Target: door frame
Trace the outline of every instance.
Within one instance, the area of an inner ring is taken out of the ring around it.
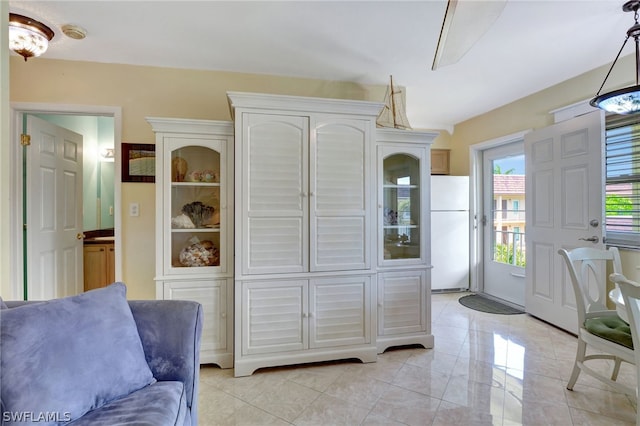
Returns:
[[[10,211],[10,219],[11,228],[9,238],[10,256],[9,263],[10,267],[9,276],[12,293],[8,298],[19,300],[24,299],[24,290],[23,283],[24,279],[23,232],[23,208],[22,177],[24,171],[20,138],[24,114],[49,114],[95,116],[106,116],[114,118],[114,152],[115,156],[114,173],[114,237],[115,259],[115,277],[117,282],[122,279],[122,259],[121,210],[121,161],[122,107],[111,106],[10,102],[10,151],[11,157],[9,174],[12,180],[10,187],[10,199],[14,207]]]
[[[485,141],[475,144],[469,146],[470,160],[470,179],[469,183],[470,187],[470,217],[472,224],[470,235],[470,291],[475,292],[482,292],[484,288],[484,269],[482,260],[484,253],[484,245],[483,228],[479,226],[481,220],[480,216],[483,211],[483,151],[523,140],[525,135],[533,129],[528,129]]]

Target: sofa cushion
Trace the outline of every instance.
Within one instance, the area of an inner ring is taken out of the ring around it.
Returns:
[[[58,413],[65,418],[76,419],[89,411],[155,382],[154,378],[147,364],[138,331],[126,298],[126,286],[120,282],[104,288],[91,291],[75,296],[0,310],[0,370],[2,374],[2,387],[0,397],[4,412]]]
[[[103,426],[124,425],[149,426],[176,425],[183,426],[187,417],[186,395],[182,382],[171,381],[167,382],[157,382],[120,399],[115,400],[87,413],[81,418],[70,424],[74,426]]]
[[[1,296],[0,299],[0,309],[7,309],[7,305],[4,302]]]

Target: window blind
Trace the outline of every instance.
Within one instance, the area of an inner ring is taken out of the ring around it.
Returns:
[[[606,174],[605,197],[605,227],[607,244],[632,248],[640,248],[640,119],[634,116],[611,114],[606,116],[605,141],[605,162]]]

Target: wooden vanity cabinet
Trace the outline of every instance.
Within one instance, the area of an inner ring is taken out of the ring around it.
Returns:
[[[85,242],[83,251],[84,285],[84,291],[95,289],[107,286],[115,281],[115,250],[113,240],[106,242]]]

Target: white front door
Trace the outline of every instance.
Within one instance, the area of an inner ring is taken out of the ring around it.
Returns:
[[[62,297],[79,293],[83,290],[82,187],[82,136],[33,116],[27,115],[27,132],[31,137],[31,144],[26,149],[26,209],[26,249],[27,299],[38,300]]]
[[[526,250],[527,254],[526,277],[527,286],[525,307],[527,312],[561,328],[575,333],[577,329],[577,318],[574,293],[564,264],[557,252],[561,248],[589,247],[602,248],[603,198],[603,169],[602,156],[604,136],[604,117],[599,110],[525,135],[526,177],[526,194],[528,205],[526,212],[527,231]]]
[[[525,190],[524,186],[525,172],[524,145],[522,141],[511,143],[483,151],[483,221],[484,226],[483,239],[483,292],[521,306],[525,305],[525,266],[526,262],[525,239]]]

